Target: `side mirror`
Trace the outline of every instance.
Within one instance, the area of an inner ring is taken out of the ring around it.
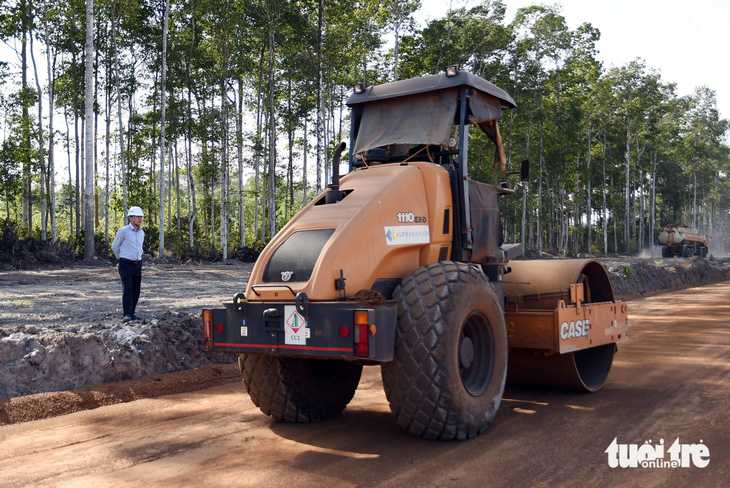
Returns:
[[[529,160],[526,159],[521,162],[520,175],[520,180],[525,181],[529,179],[530,168],[530,164]]]

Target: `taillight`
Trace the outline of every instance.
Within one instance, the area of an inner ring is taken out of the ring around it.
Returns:
[[[354,310],[354,352],[356,357],[369,357],[369,314],[367,310]]]
[[[208,351],[214,351],[214,343],[213,320],[213,310],[203,310],[202,314],[203,318],[204,336],[204,349]]]

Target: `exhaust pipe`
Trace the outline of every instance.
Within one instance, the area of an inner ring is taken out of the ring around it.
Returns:
[[[345,196],[339,189],[339,169],[340,157],[346,146],[345,142],[342,142],[334,151],[332,163],[333,168],[332,183],[328,186],[328,190],[325,197],[325,203],[330,204],[339,202]]]

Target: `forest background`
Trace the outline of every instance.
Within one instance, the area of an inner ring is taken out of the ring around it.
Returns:
[[[0,59],[0,214],[4,233],[55,244],[70,243],[86,260],[108,250],[129,206],[140,205],[146,213],[147,246],[153,254],[187,256],[219,251],[225,260],[234,249],[261,246],[328,183],[332,151],[342,141],[349,142],[349,119],[345,104],[355,83],[374,84],[440,72],[451,64],[490,80],[510,93],[519,107],[506,113],[501,130],[511,171],[525,158],[532,160],[532,178],[518,187],[516,197],[502,199],[505,241],[521,242],[530,254],[636,254],[652,247],[662,226],[685,224],[709,233],[717,243],[726,243],[730,232],[730,151],[726,141],[729,125],[720,115],[712,86],[700,86],[684,97],[643,59],[606,68],[596,58],[601,31],[588,22],[569,30],[558,4],[523,7],[509,20],[502,0],[485,0],[473,7],[449,9],[443,17],[416,23],[420,0],[341,1],[225,0],[1,0],[0,5],[0,40],[14,50],[15,59]],[[474,132],[469,156],[471,178],[498,184],[490,141]]]

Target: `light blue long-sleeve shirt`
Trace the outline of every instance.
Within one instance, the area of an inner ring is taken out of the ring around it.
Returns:
[[[112,250],[117,259],[121,258],[135,261],[142,260],[144,236],[144,231],[141,227],[137,230],[131,223],[121,228],[120,228],[116,235],[112,245]]]

